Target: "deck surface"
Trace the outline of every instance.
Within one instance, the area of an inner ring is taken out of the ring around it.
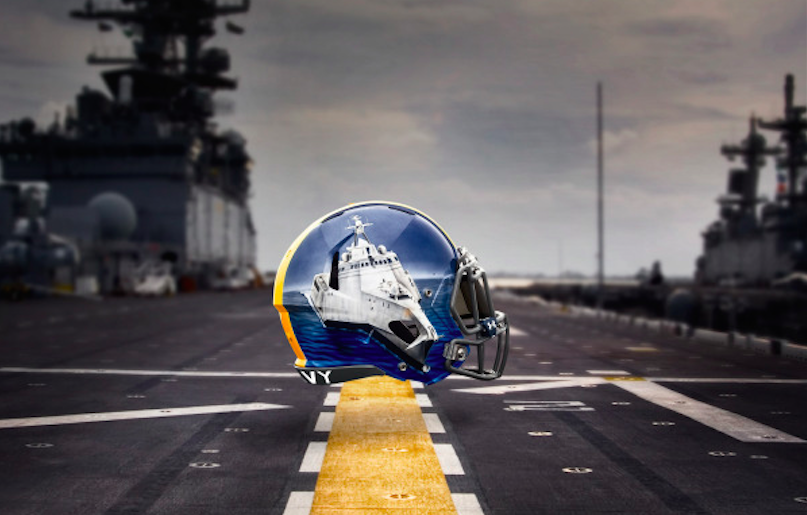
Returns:
[[[350,413],[339,387],[308,386],[291,368],[293,358],[267,290],[233,293],[200,293],[164,299],[110,299],[99,303],[58,299],[0,304],[0,510],[5,515],[128,514],[308,514],[315,497],[322,462],[330,479],[355,473],[350,451],[328,455],[327,440],[332,429],[351,442]],[[413,384],[411,393],[423,416],[413,422],[422,433],[417,440],[439,459],[424,459],[430,475],[445,479],[457,514],[760,514],[807,513],[807,363],[719,347],[550,310],[520,300],[499,300],[497,308],[507,311],[513,331],[506,377],[490,382],[451,378],[430,387]],[[390,488],[395,512],[416,512],[416,496]],[[389,455],[408,452],[387,444]],[[354,443],[356,455],[367,450]]]

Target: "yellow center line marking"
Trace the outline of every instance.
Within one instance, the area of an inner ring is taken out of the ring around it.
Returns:
[[[322,467],[318,477],[311,514],[380,513],[456,514],[457,512],[423,417],[410,384],[387,377],[371,377],[344,384],[337,408]]]

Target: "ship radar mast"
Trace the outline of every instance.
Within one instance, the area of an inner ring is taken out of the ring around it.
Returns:
[[[354,231],[354,246],[358,246],[360,236],[364,238],[368,243],[371,243],[367,235],[366,236],[365,228],[374,224],[370,223],[363,223],[359,215],[355,215],[352,219],[355,225],[345,228]]]
[[[217,0],[122,0],[118,3],[98,5],[92,0],[86,0],[83,8],[71,11],[70,16],[77,19],[98,22],[100,31],[111,31],[113,21],[132,39],[134,54],[128,57],[104,55],[94,52],[87,57],[88,63],[96,65],[121,65],[126,67],[108,71],[102,74],[108,88],[119,102],[135,101],[140,109],[160,111],[172,105],[177,97],[183,95],[199,108],[185,111],[193,111],[197,119],[205,119],[213,115],[211,102],[206,91],[231,90],[237,88],[237,80],[223,75],[230,70],[230,56],[226,50],[219,48],[203,48],[205,42],[216,34],[215,20],[220,17],[246,13],[250,7],[250,0],[221,3]],[[244,29],[229,20],[224,27],[233,34],[242,34]]]
[[[784,117],[773,121],[758,121],[761,128],[781,133],[781,141],[786,145],[786,152],[777,162],[778,168],[787,171],[788,188],[787,197],[791,207],[798,199],[804,200],[806,189],[802,184],[802,192],[797,191],[803,170],[807,167],[807,120],[804,116],[807,112],[807,106],[794,106],[794,77],[789,73],[786,77],[784,90],[785,102]]]
[[[757,132],[758,119],[752,115],[749,120],[749,135],[738,145],[721,145],[721,154],[733,162],[735,157],[740,157],[746,168],[732,170],[729,177],[729,196],[720,200],[722,204],[738,203],[742,212],[755,216],[756,205],[761,201],[757,196],[757,191],[760,168],[764,166],[766,156],[776,156],[781,153],[781,149],[777,147],[768,147],[765,138]],[[738,194],[740,199],[735,200]]]

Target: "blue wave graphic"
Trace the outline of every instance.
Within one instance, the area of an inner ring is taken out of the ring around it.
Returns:
[[[408,367],[403,373],[396,366],[400,360],[367,331],[324,326],[304,295],[300,292],[284,294],[284,301],[298,341],[307,359],[307,367],[324,367],[343,366],[347,364],[368,364],[375,365],[389,375],[402,380],[409,379],[431,384],[444,378],[449,374],[444,367],[443,348],[446,343],[462,336],[448,310],[455,276],[451,275],[441,279],[413,278],[421,292],[429,288],[434,292],[431,298],[422,298],[421,307],[439,335],[439,339],[430,349],[426,362],[432,369],[426,374]]]

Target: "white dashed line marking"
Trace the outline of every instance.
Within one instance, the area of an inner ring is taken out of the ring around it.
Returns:
[[[464,470],[456,453],[452,445],[450,444],[434,444],[434,448],[444,474],[445,475],[465,475]]]
[[[340,398],[341,392],[327,392],[323,405],[329,407],[333,407],[337,406]]]
[[[415,397],[419,407],[423,408],[426,407],[433,407],[432,403],[427,394],[415,394]]]
[[[310,442],[307,448],[298,472],[320,472],[324,459],[327,446],[327,442]]]
[[[284,510],[283,515],[309,515],[312,509],[315,492],[291,492],[289,499]]]
[[[451,496],[456,508],[458,515],[485,515],[475,494],[471,493],[452,493]]]
[[[437,414],[435,413],[423,413],[423,416],[428,432],[434,434],[438,433],[442,434],[447,432],[446,431]]]
[[[320,413],[315,426],[314,431],[317,432],[331,432],[333,425],[335,416],[335,412],[324,412]]]

